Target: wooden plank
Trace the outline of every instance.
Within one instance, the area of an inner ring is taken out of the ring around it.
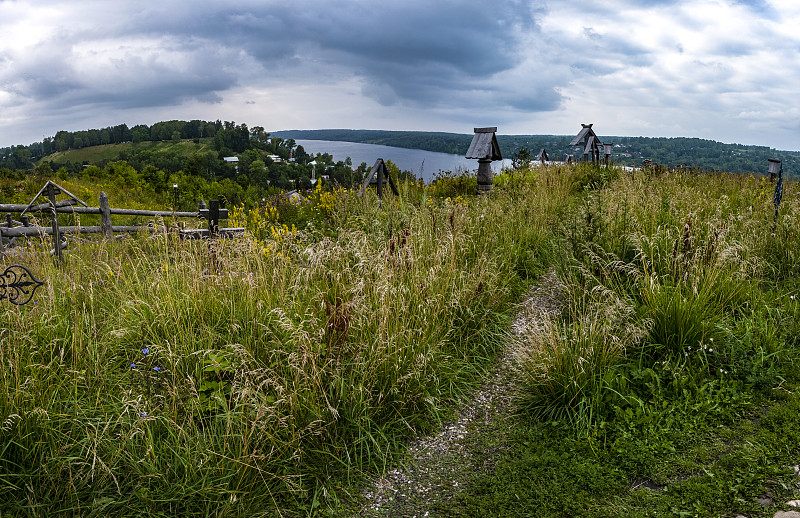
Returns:
[[[592,129],[592,124],[582,124],[582,129],[575,138],[571,141],[569,145],[574,146],[583,145],[581,144],[587,136],[592,136],[596,137],[596,135]]]
[[[15,227],[11,229],[0,228],[0,235],[7,237],[27,237],[53,235],[53,231],[52,227]],[[102,233],[104,229],[100,226],[64,226],[59,228],[60,234],[81,234]],[[112,232],[134,232],[153,231],[153,228],[146,226],[112,226]]]
[[[52,235],[52,227],[16,227],[9,229],[0,227],[0,236],[6,238],[23,237],[48,236]],[[103,226],[65,226],[60,228],[61,234],[84,234],[103,233]],[[135,226],[112,226],[112,231],[116,233],[128,233],[151,232],[156,230],[152,227],[141,225]],[[238,237],[244,234],[245,229],[240,227],[220,228],[218,237]],[[208,229],[184,229],[180,231],[183,236],[181,236],[189,239],[201,237],[206,237],[208,234]]]
[[[478,159],[489,158],[492,153],[492,138],[493,134],[483,133],[476,133],[473,137],[469,148],[465,156],[468,159]]]
[[[360,197],[362,197],[372,179],[376,174],[379,168],[382,164],[385,168],[385,165],[382,158],[378,158],[367,176],[358,195]]]
[[[50,211],[51,207],[50,203],[44,203],[29,207],[26,212],[31,212]],[[77,205],[77,201],[70,199],[68,200],[56,201],[55,205],[57,209],[72,206]]]
[[[110,214],[115,215],[143,216],[154,217],[172,217],[174,213],[175,217],[189,218],[196,218],[201,217],[202,212],[187,212],[155,211],[132,209],[118,209],[110,208]],[[72,213],[81,214],[102,214],[101,209],[97,207],[58,206],[61,202],[57,202],[57,208],[57,212],[61,214],[68,214]],[[0,212],[22,213],[27,207],[27,205],[15,204],[0,204]],[[220,215],[221,219],[226,219],[223,214],[227,215],[227,209],[220,209]],[[45,208],[49,208],[49,204],[42,204]],[[63,201],[68,202],[69,200]]]

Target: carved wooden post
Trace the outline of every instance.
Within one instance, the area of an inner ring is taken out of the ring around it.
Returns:
[[[606,143],[602,145],[604,146],[605,162],[606,167],[608,167],[610,163],[610,158],[612,154],[613,144],[614,143]]]
[[[502,156],[497,142],[496,135],[497,127],[487,127],[485,128],[474,128],[475,134],[465,157],[468,159],[478,159],[479,163],[479,167],[477,173],[477,193],[482,194],[491,191],[493,187],[493,174],[490,163],[494,160],[502,160]]]
[[[59,262],[63,262],[63,255],[61,245],[61,238],[58,220],[58,214],[56,208],[55,194],[56,195],[54,184],[51,182],[47,184],[47,195],[50,203],[50,207],[52,218],[52,239],[56,256]]]
[[[107,195],[105,192],[101,192],[99,198],[99,206],[101,217],[101,228],[104,239],[113,239],[113,234],[109,200]]]

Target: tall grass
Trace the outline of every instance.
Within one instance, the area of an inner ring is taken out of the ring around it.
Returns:
[[[766,180],[740,175],[640,171],[603,174],[584,168],[571,178],[579,194],[558,227],[568,257],[561,274],[570,289],[570,311],[566,320],[547,323],[546,332],[537,334],[519,347],[518,367],[525,381],[522,400],[529,413],[546,418],[570,418],[584,431],[610,418],[629,405],[640,405],[654,397],[664,397],[667,385],[678,395],[684,390],[709,391],[708,386],[754,387],[766,388],[779,384],[784,367],[797,359],[796,341],[784,327],[792,320],[784,317],[779,325],[771,315],[792,313],[784,290],[796,290],[794,254],[800,244],[794,224],[800,204],[796,196],[784,197],[777,233],[771,234],[771,186]]]
[[[27,248],[22,260],[47,282],[33,306],[0,306],[3,324],[0,334],[0,445],[0,482],[3,492],[0,510],[20,515],[262,515],[310,513],[347,496],[342,489],[368,471],[383,469],[409,434],[431,428],[455,400],[477,382],[500,345],[514,301],[535,271],[548,263],[548,226],[562,202],[534,184],[521,193],[495,192],[491,197],[450,200],[426,196],[378,199],[340,191],[327,229],[279,227],[262,238],[214,242],[216,265],[209,261],[208,243],[177,240],[168,234],[99,242],[72,240],[64,265],[57,267],[44,249]]]

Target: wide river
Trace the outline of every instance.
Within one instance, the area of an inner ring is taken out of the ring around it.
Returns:
[[[300,139],[295,142],[302,146],[308,154],[327,153],[333,156],[335,161],[343,161],[349,156],[355,168],[364,161],[371,167],[378,158],[390,160],[402,170],[409,170],[418,178],[422,178],[426,183],[431,181],[439,171],[449,171],[456,172],[463,171],[476,172],[478,165],[478,160],[468,160],[464,156],[413,149],[339,141],[313,140]],[[510,167],[511,161],[507,159],[491,164],[495,173],[499,173],[503,164]]]

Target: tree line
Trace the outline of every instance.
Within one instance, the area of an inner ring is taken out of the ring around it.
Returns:
[[[165,121],[149,126],[139,125],[129,129],[125,124],[101,129],[72,132],[60,131],[52,138],[27,146],[16,146],[0,149],[0,178],[23,179],[27,174],[64,179],[77,176],[89,179],[111,179],[125,187],[144,190],[162,197],[172,197],[172,184],[177,183],[186,199],[220,197],[231,203],[257,204],[262,198],[284,191],[312,189],[312,177],[320,179],[325,176],[330,183],[348,188],[359,186],[369,168],[365,162],[355,168],[349,158],[338,162],[328,153],[310,154],[293,140],[270,135],[263,127],[228,122],[180,121]],[[171,141],[182,145],[137,146],[121,146],[116,156],[91,163],[70,160],[69,153],[56,153],[93,145],[146,141]],[[410,176],[389,163],[397,179]],[[225,157],[237,157],[237,162],[227,162]],[[202,145],[184,145],[186,140]]]
[[[670,167],[684,166],[697,169],[766,174],[769,157],[782,160],[786,176],[797,176],[800,171],[800,152],[778,150],[764,146],[745,145],[736,143],[728,144],[706,139],[679,137],[625,137],[600,135],[601,140],[614,144],[612,160],[620,165],[639,166],[646,159]],[[280,131],[273,134],[285,138],[320,140],[333,140],[382,145],[462,155],[466,153],[473,135],[437,132],[362,130],[333,129],[329,130],[302,130]],[[574,136],[564,135],[506,135],[498,133],[497,137],[503,157],[510,158],[523,150],[530,156],[536,156],[545,148],[551,160],[563,161],[571,155],[578,160],[583,160],[582,150],[569,144]]]

